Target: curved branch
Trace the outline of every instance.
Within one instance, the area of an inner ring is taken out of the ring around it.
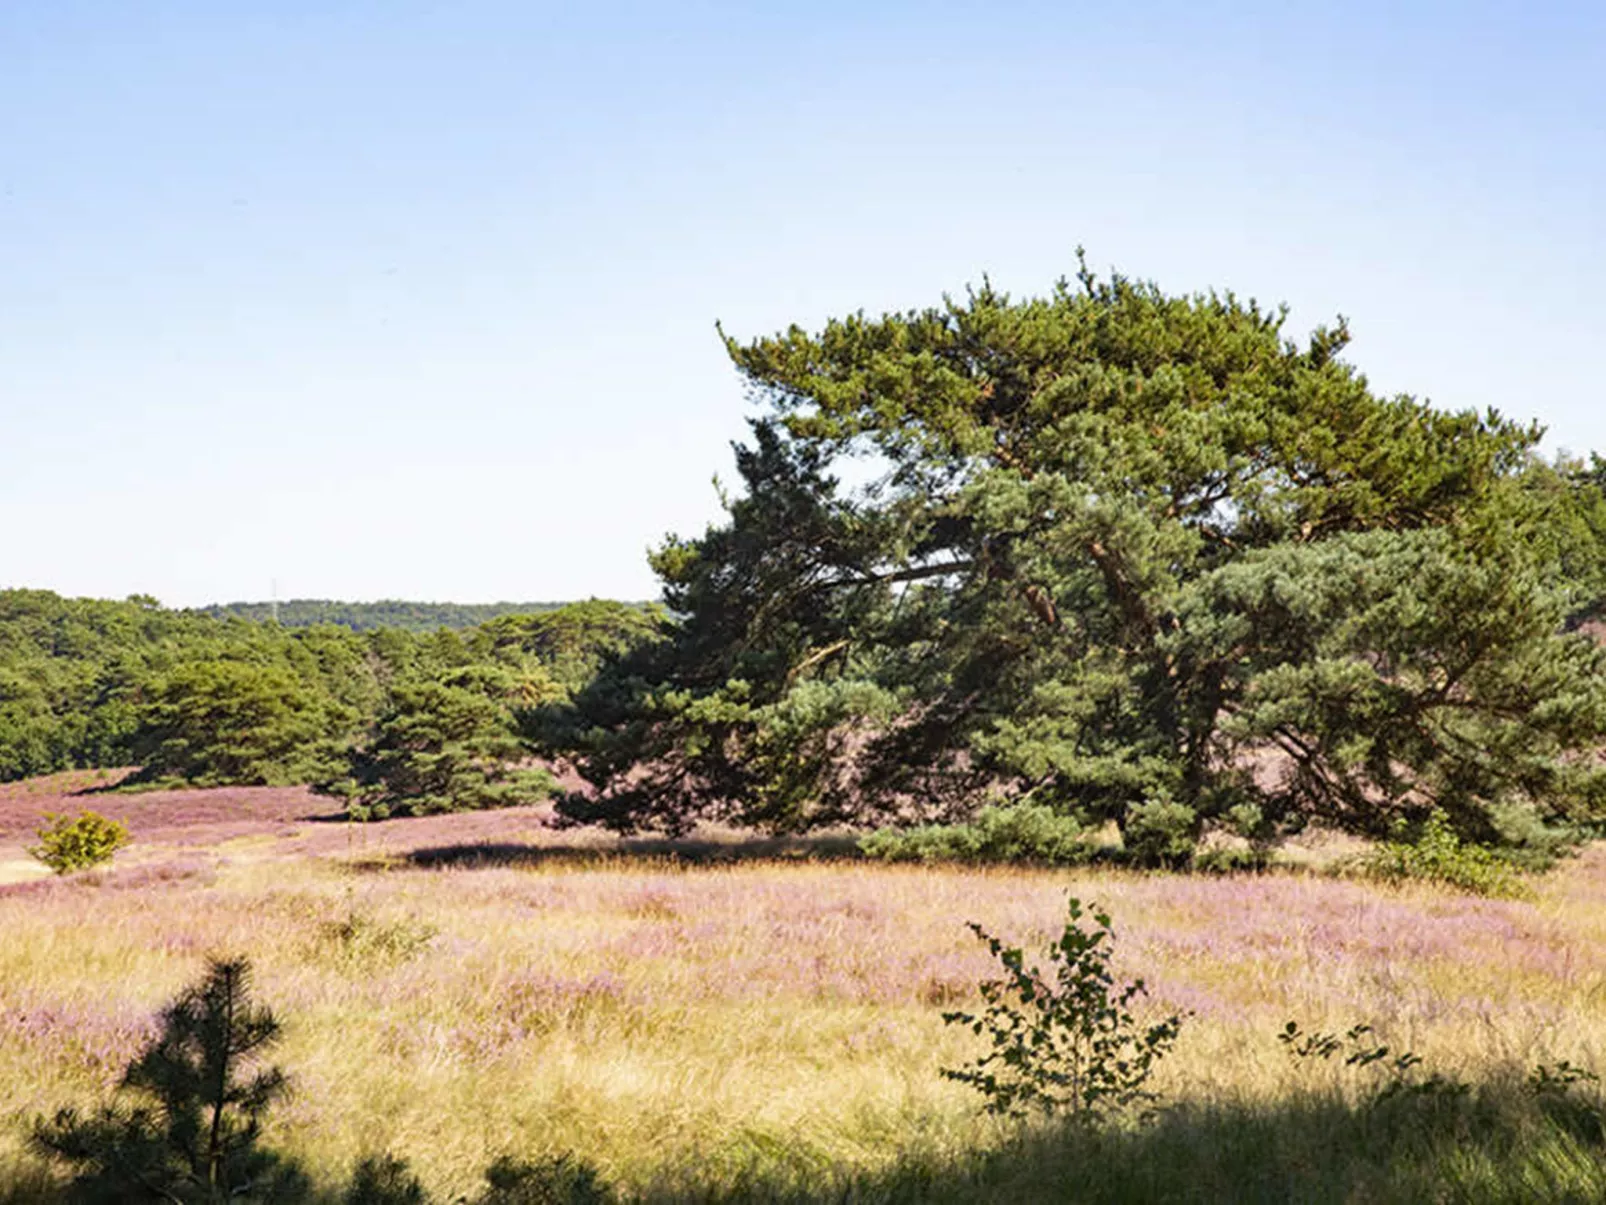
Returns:
[[[787,672],[786,681],[789,685],[806,670],[847,649],[851,643],[849,639],[841,639],[811,653]]]

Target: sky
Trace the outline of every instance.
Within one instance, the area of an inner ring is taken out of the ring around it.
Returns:
[[[238,3],[0,0],[0,583],[103,598],[148,593],[171,605],[288,597],[477,601],[656,596],[644,553],[668,533],[695,534],[719,515],[714,476],[734,477],[730,446],[753,411],[714,327],[746,339],[844,314],[925,307],[983,277],[1019,296],[1046,292],[1086,247],[1091,266],[1154,281],[1171,293],[1218,289],[1290,306],[1289,334],[1347,315],[1354,338],[1346,357],[1379,389],[1543,422],[1548,451],[1606,449],[1606,6],[1595,3],[874,3],[537,4],[524,0],[244,0]]]

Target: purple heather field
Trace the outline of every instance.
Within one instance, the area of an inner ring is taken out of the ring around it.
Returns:
[[[260,997],[287,1020],[279,1060],[298,1087],[271,1124],[276,1141],[331,1175],[361,1154],[376,1124],[402,1128],[430,1157],[426,1177],[442,1187],[465,1186],[498,1149],[586,1149],[614,1170],[648,1167],[666,1151],[700,1150],[754,1132],[807,1142],[829,1159],[868,1163],[912,1142],[939,1146],[988,1140],[971,1098],[935,1073],[974,1049],[941,1012],[977,1002],[977,984],[995,969],[965,921],[1040,950],[1062,927],[1067,894],[1104,905],[1114,918],[1118,972],[1148,981],[1144,1012],[1186,1011],[1182,1040],[1159,1076],[1172,1097],[1272,1096],[1289,1090],[1295,1070],[1274,1037],[1286,1020],[1337,1031],[1362,1022],[1449,1073],[1487,1073],[1562,1058],[1597,1067],[1606,1044],[1606,848],[1595,846],[1535,883],[1530,899],[1493,900],[1304,871],[1227,877],[890,865],[808,856],[841,846],[708,835],[681,847],[553,828],[539,807],[354,825],[329,818],[328,802],[299,789],[73,794],[100,785],[91,774],[0,787],[0,1075],[7,1118],[99,1098],[154,1028],[157,1010],[217,952],[250,956]],[[31,864],[23,847],[42,814],[87,807],[129,824],[135,841],[106,869],[55,879]],[[23,1158],[20,1128],[0,1129],[0,1165]]]

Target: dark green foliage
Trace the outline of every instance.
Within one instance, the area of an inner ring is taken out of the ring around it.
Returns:
[[[1606,1143],[1606,1102],[1602,1101],[1599,1090],[1600,1076],[1589,1070],[1563,1060],[1555,1064],[1535,1066],[1526,1083],[1527,1089],[1550,1120],[1581,1141],[1598,1146]]]
[[[565,695],[586,685],[605,662],[615,660],[659,638],[665,621],[661,607],[592,599],[535,614],[506,616],[487,621],[465,637],[477,657],[513,667],[537,665],[558,690],[527,700],[531,704],[546,703],[560,692]]]
[[[986,1111],[1014,1118],[1064,1112],[1074,1120],[1092,1123],[1154,1099],[1146,1086],[1155,1063],[1172,1050],[1183,1018],[1175,1014],[1143,1028],[1130,1008],[1145,991],[1142,979],[1118,985],[1110,968],[1112,932],[1109,916],[1096,908],[1091,911],[1092,927],[1083,929],[1081,902],[1073,897],[1068,900],[1068,920],[1063,933],[1047,952],[1052,974],[1027,965],[1022,949],[1008,947],[973,921],[969,926],[1003,967],[1003,977],[980,985],[987,1007],[980,1016],[958,1011],[943,1014],[946,1023],[961,1024],[987,1036],[992,1048],[965,1069],[943,1069],[944,1077],[973,1086],[986,1097]]]
[[[1195,852],[1188,868],[1198,873],[1217,874],[1252,873],[1265,871],[1269,865],[1269,856],[1266,851],[1253,847],[1240,847],[1222,846]]]
[[[1123,847],[1131,862],[1137,866],[1177,868],[1192,862],[1197,844],[1200,822],[1197,812],[1187,805],[1169,800],[1157,800],[1136,805],[1129,810],[1123,830]]]
[[[38,843],[26,851],[57,874],[65,874],[95,866],[110,861],[117,851],[131,841],[127,829],[119,822],[107,819],[92,811],[83,811],[74,817],[52,813],[47,814],[48,823],[37,831]]]
[[[1389,1044],[1377,1044],[1372,1026],[1358,1023],[1341,1036],[1328,1032],[1303,1030],[1296,1021],[1290,1020],[1278,1035],[1278,1040],[1296,1061],[1326,1061],[1341,1053],[1343,1067],[1359,1069],[1371,1068],[1382,1072],[1383,1080],[1376,1090],[1379,1095],[1392,1095],[1411,1082],[1424,1061],[1411,1051],[1393,1053]]]
[[[352,815],[363,818],[518,805],[540,801],[551,795],[555,781],[547,770],[530,765],[529,732],[540,727],[538,716],[555,707],[588,682],[599,665],[654,640],[663,621],[659,608],[591,599],[533,615],[503,615],[465,633],[438,632],[412,668],[395,671],[387,700],[370,728],[352,742],[344,773],[319,785],[346,797]]]
[[[429,1198],[420,1182],[411,1172],[405,1160],[387,1154],[363,1158],[354,1170],[352,1180],[341,1199],[342,1205],[428,1205]]]
[[[499,676],[497,730],[510,732],[509,715],[524,720],[582,686],[600,662],[655,637],[662,615],[654,608],[591,600],[538,615],[500,615],[492,625],[464,633],[441,629],[423,635],[389,627],[360,634],[338,626],[283,626],[162,608],[147,598],[116,602],[61,598],[46,591],[0,591],[0,781],[74,767],[123,766],[143,762],[142,783],[283,784],[325,780],[345,775],[345,750],[368,741],[381,717],[394,717],[412,701],[431,707],[443,702],[423,686],[476,668]]]
[[[301,1199],[306,1181],[295,1169],[258,1145],[261,1116],[286,1090],[285,1077],[276,1067],[251,1071],[249,1066],[279,1039],[280,1025],[271,1013],[250,1003],[249,968],[245,960],[214,960],[203,982],[188,990],[162,1012],[163,1031],[127,1069],[119,1089],[138,1103],[103,1105],[87,1118],[69,1109],[35,1125],[32,1142],[37,1150],[74,1168],[74,1200],[97,1202],[265,1202]]]
[[[258,622],[275,622],[286,628],[332,625],[358,632],[392,629],[425,634],[441,628],[462,630],[508,615],[523,615],[559,609],[566,604],[554,602],[468,604],[413,602],[401,600],[381,600],[369,603],[355,603],[326,600],[298,599],[281,602],[236,602],[199,608],[201,613],[217,618],[236,618]]]
[[[1606,616],[1606,459],[1593,452],[1586,460],[1561,456],[1551,465],[1535,464],[1526,482],[1536,504],[1544,510],[1546,521],[1539,533],[1545,559],[1555,566],[1558,584],[1565,588],[1571,621],[1575,624]]]
[[[134,728],[131,694],[149,665],[166,657],[175,643],[197,634],[191,621],[136,600],[122,603],[64,599],[43,590],[0,590],[0,782],[75,766],[128,764],[128,740]]]
[[[1538,427],[1376,395],[1340,355],[1349,339],[1342,322],[1298,345],[1283,337],[1283,316],[1227,295],[1177,297],[1119,276],[1101,281],[1085,271],[1046,298],[1015,301],[987,286],[924,311],[840,320],[727,348],[763,409],[736,461],[742,482],[723,521],[695,538],[672,538],[652,556],[673,621],[669,640],[620,659],[575,698],[567,744],[600,794],[566,805],[573,819],[675,831],[706,817],[788,831],[844,821],[957,819],[999,793],[1050,807],[1091,827],[1114,820],[1140,858],[1171,865],[1246,806],[1256,808],[1263,843],[1316,819],[1380,837],[1398,814],[1439,806],[1466,840],[1500,842],[1496,812],[1524,807],[1547,826],[1599,815],[1606,793],[1600,765],[1578,755],[1606,734],[1606,674],[1596,645],[1562,629],[1582,598],[1567,574],[1603,559],[1597,482],[1537,460]],[[878,473],[862,488],[839,484],[857,460]]]
[[[1053,866],[1072,866],[1087,863],[1094,851],[1088,835],[1074,818],[1057,813],[1045,806],[1023,803],[1006,806],[983,807],[969,823],[882,828],[861,838],[857,846],[867,857],[890,862],[908,862],[1029,863]]]
[[[249,714],[253,696],[267,703],[272,726],[314,713],[335,727],[377,707],[389,669],[370,641],[338,629],[318,628],[289,633],[273,627],[162,609],[146,599],[117,602],[62,598],[44,591],[0,591],[0,780],[74,767],[126,766],[147,753],[164,760],[161,775],[195,774],[209,782],[230,765],[228,749],[210,750],[206,732],[196,725],[201,703],[186,705],[184,694],[190,684],[213,696],[228,744],[233,737],[227,725]],[[269,739],[250,754],[246,772],[279,780],[288,765],[282,741]],[[163,753],[158,747],[170,738],[179,742]]]
[[[1425,1072],[1423,1058],[1410,1051],[1398,1051],[1377,1040],[1371,1025],[1357,1024],[1341,1035],[1322,1031],[1308,1032],[1290,1019],[1278,1037],[1293,1059],[1316,1064],[1343,1054],[1342,1067],[1367,1078],[1360,1095],[1362,1106],[1382,1111],[1395,1110],[1402,1099],[1432,1102],[1442,1107],[1457,1108],[1476,1097],[1475,1085],[1439,1072]],[[1575,1135],[1598,1145],[1606,1138],[1605,1114],[1598,1093],[1591,1089],[1600,1082],[1595,1074],[1564,1060],[1552,1065],[1540,1064],[1527,1076],[1525,1091],[1538,1102],[1544,1114]]]
[[[592,1165],[571,1155],[563,1154],[528,1162],[504,1156],[498,1159],[486,1170],[487,1187],[475,1201],[475,1205],[607,1205],[616,1197]]]
[[[1480,895],[1522,898],[1532,892],[1509,860],[1493,850],[1464,842],[1450,826],[1444,811],[1435,809],[1413,832],[1402,821],[1393,839],[1383,843],[1362,858],[1361,865],[1367,875],[1389,881],[1415,881],[1442,884]]]
[[[486,1187],[473,1198],[454,1198],[463,1205],[609,1205],[618,1198],[591,1164],[570,1154],[560,1154],[529,1161],[501,1155],[485,1171]],[[342,1205],[428,1205],[430,1198],[404,1161],[388,1154],[361,1160],[342,1199]]]
[[[553,779],[547,771],[522,764],[527,755],[518,733],[514,710],[519,698],[512,675],[497,668],[477,666],[452,671],[437,680],[399,683],[393,688],[390,705],[380,717],[370,738],[352,749],[349,776],[320,783],[320,789],[345,797],[350,815],[360,819],[518,805],[540,801],[552,793]]]
[[[199,786],[229,784],[290,785],[327,773],[334,751],[334,740],[351,718],[329,700],[320,698],[290,670],[238,661],[217,660],[184,663],[151,682],[138,713],[139,727],[131,746],[146,780],[178,779]]]

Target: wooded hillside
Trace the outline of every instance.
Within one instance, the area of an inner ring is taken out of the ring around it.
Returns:
[[[140,765],[144,781],[202,785],[315,783],[372,808],[396,809],[412,796],[429,797],[434,808],[494,784],[528,758],[516,734],[519,717],[530,709],[562,699],[589,680],[603,661],[655,636],[663,617],[657,608],[595,600],[527,614],[504,614],[470,629],[417,632],[392,626],[359,631],[329,623],[296,626],[162,608],[152,600],[69,599],[41,590],[0,590],[0,782],[63,769]]]
[[[314,599],[297,599],[280,602],[234,602],[198,608],[202,613],[218,618],[241,618],[260,622],[275,621],[286,628],[329,624],[363,632],[390,627],[415,632],[431,632],[441,628],[461,630],[507,615],[539,613],[558,609],[567,604],[554,602],[467,604],[382,600],[356,603]]]

